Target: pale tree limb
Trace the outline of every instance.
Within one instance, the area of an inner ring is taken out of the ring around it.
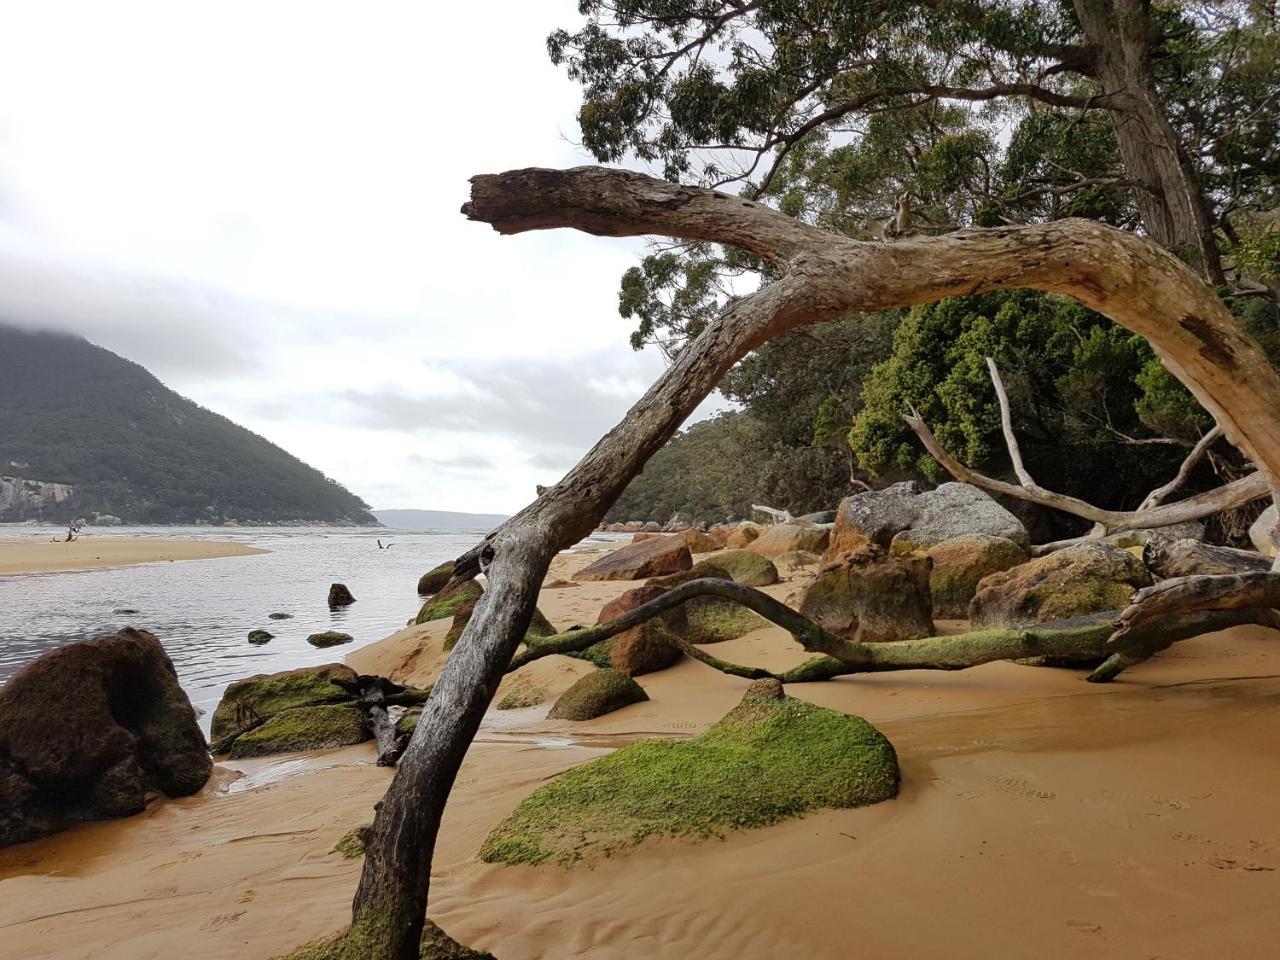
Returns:
[[[1015,474],[1023,487],[1030,491],[1041,491],[1025,467],[1018,442],[1013,428],[1011,411],[1008,396],[996,362],[992,357],[987,357],[986,362],[991,380],[995,389],[1001,414],[1002,430]],[[1049,491],[1043,491],[1046,495]]]
[[[1150,340],[1166,365],[1223,427],[1225,435],[1269,478],[1280,478],[1280,379],[1257,344],[1244,333],[1210,287],[1177,258],[1145,239],[1092,221],[1066,220],[1020,227],[963,230],[940,237],[909,237],[889,243],[862,243],[800,222],[758,203],[710,190],[686,187],[627,171],[587,166],[570,170],[527,169],[474,178],[466,214],[505,233],[565,227],[603,236],[657,235],[740,246],[774,262],[779,279],[727,307],[683,352],[618,424],[560,481],[457,561],[458,576],[486,572],[489,584],[439,678],[375,820],[353,909],[353,927],[338,949],[373,960],[413,960],[424,922],[434,844],[443,810],[466,750],[532,616],[539,586],[553,555],[590,533],[633,476],[745,353],[783,332],[851,314],[911,306],[994,289],[1030,288],[1071,297]]]
[[[752,510],[757,511],[773,518],[773,523],[790,523],[794,518],[789,511],[758,504],[752,504]]]
[[[1149,509],[1158,505],[1166,498],[1182,486],[1195,466],[1203,458],[1210,448],[1224,433],[1216,423],[1194,446],[1183,461],[1176,475],[1168,482],[1149,493],[1139,506],[1138,511]]]

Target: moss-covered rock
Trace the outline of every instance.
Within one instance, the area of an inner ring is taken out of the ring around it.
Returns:
[[[525,684],[513,688],[502,697],[495,706],[497,710],[511,710],[528,708],[545,702],[548,696],[547,690],[540,686],[532,684]]]
[[[660,618],[653,618],[613,637],[610,649],[610,664],[613,669],[633,677],[663,670],[671,666],[681,658],[682,652],[678,644],[678,639]]]
[[[726,551],[711,558],[707,561],[724,570],[734,582],[753,587],[762,587],[777,583],[779,579],[778,569],[770,559],[758,553],[746,549]]]
[[[322,631],[309,635],[306,639],[308,644],[318,648],[325,648],[352,642],[355,638],[350,634],[339,631]]]
[[[424,602],[414,622],[420,624],[453,616],[459,607],[469,602],[474,603],[483,593],[483,588],[473,578],[452,583],[439,592],[433,597]]]
[[[830,632],[859,642],[879,642],[929,637],[934,631],[931,614],[932,604],[929,588],[930,561],[924,556],[887,556],[881,547],[868,543],[856,550],[844,553],[838,562],[824,568],[806,590],[800,612]]]
[[[238,736],[230,746],[229,755],[232,759],[332,748],[357,744],[370,739],[361,710],[353,704],[334,704],[293,708],[279,712],[262,724]]]
[[[416,728],[424,709],[420,706],[410,708],[397,719],[396,724],[395,731],[398,736],[412,735]]]
[[[332,608],[342,607],[350,605],[357,601],[346,585],[341,583],[333,583],[330,587],[328,595],[328,605]]]
[[[357,676],[351,668],[341,664],[329,664],[313,667],[308,667],[272,674],[259,675],[236,681],[229,685],[213,714],[211,732],[215,743],[258,726],[279,712],[295,707],[350,702],[352,696],[333,683],[334,679],[354,682]]]
[[[349,831],[339,839],[331,851],[345,859],[357,859],[364,856],[366,843],[372,827],[372,823],[366,823],[358,826]]]
[[[454,561],[450,560],[438,565],[423,575],[419,580],[417,586],[417,594],[424,597],[438,593],[452,579],[454,567]]]
[[[1150,574],[1140,561],[1128,552],[1097,541],[1084,541],[987,577],[981,581],[968,610],[974,628],[1025,626],[1032,623],[1073,618],[1077,616],[1125,607],[1136,590],[1152,583]]]
[[[274,635],[265,629],[256,629],[249,631],[247,638],[249,643],[257,645],[265,644],[274,638]]]
[[[934,617],[963,619],[968,616],[969,603],[976,593],[979,582],[991,574],[1006,570],[1026,562],[1029,556],[1022,546],[1006,538],[980,534],[955,538],[941,542],[929,548],[927,554],[932,563],[929,579]],[[892,551],[900,553],[903,548],[896,540]]]
[[[625,673],[612,669],[601,669],[593,672],[581,678],[563,693],[548,713],[548,719],[572,720],[577,721],[593,719],[635,703],[648,700],[648,696],[636,681]]]
[[[363,930],[355,929],[317,940],[273,960],[372,960],[383,957],[382,941]],[[471,949],[455,941],[430,919],[425,919],[419,954],[420,960],[495,960],[492,954]]]
[[[734,829],[766,826],[816,809],[854,807],[889,799],[897,794],[899,775],[894,747],[872,726],[862,719],[781,696],[780,686],[766,682],[751,687],[741,704],[703,735],[691,741],[651,740],[636,743],[572,770],[530,795],[486,840],[479,854],[487,862],[523,863],[558,862],[566,865],[626,850],[653,836],[719,837]]]
[[[753,612],[732,600],[711,596],[702,596],[691,599],[676,609],[682,611],[682,622],[674,620],[675,610],[665,621],[676,634],[691,643],[700,644],[714,643],[738,638],[763,625],[764,621]],[[702,560],[689,571],[650,580],[645,587],[651,589],[660,588],[663,593],[692,580],[704,578],[734,580],[718,556]],[[766,558],[756,556],[757,560],[773,566]]]

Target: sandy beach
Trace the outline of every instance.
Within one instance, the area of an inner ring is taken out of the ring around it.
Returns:
[[[154,562],[196,560],[261,554],[269,551],[237,543],[208,539],[181,539],[83,535],[70,543],[51,540],[46,534],[24,536],[0,535],[0,576],[82,570],[133,565]]]
[[[895,743],[904,781],[899,798],[863,809],[824,812],[718,841],[656,840],[593,866],[505,866],[480,863],[475,855],[488,831],[546,779],[636,738],[696,736],[736,704],[748,684],[688,660],[640,679],[651,700],[583,724],[546,721],[548,705],[489,715],[462,769],[446,815],[434,865],[430,915],[457,939],[507,960],[543,958],[757,960],[777,958],[1136,958],[1270,957],[1280,920],[1280,830],[1274,815],[1280,772],[1272,761],[1280,712],[1280,665],[1274,633],[1249,626],[1184,642],[1111,685],[1088,685],[1082,673],[1000,663],[954,673],[912,671],[789,686],[791,695],[868,718]],[[344,926],[361,864],[331,852],[343,833],[367,820],[390,779],[367,744],[341,751],[221,765],[201,796],[155,803],[140,817],[85,826],[0,852],[0,923],[7,955],[30,958],[259,960]],[[414,682],[429,681],[441,667],[447,620],[401,631],[349,658],[355,668]],[[539,607],[559,626],[593,621],[601,604],[633,584],[605,581],[544,590]],[[781,669],[805,656],[782,630],[769,626],[714,648],[724,658]],[[536,682],[554,695],[591,667],[577,660],[550,656],[505,679],[503,689]],[[558,557],[549,576],[570,578],[593,554]],[[804,583],[799,578],[767,589],[784,600]]]

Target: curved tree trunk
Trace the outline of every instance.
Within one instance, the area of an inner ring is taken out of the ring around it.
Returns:
[[[459,766],[506,666],[523,638],[546,569],[555,552],[586,536],[648,458],[667,440],[734,363],[759,344],[785,331],[854,313],[923,303],[998,288],[1029,287],[1073,297],[1151,340],[1173,371],[1217,418],[1227,436],[1272,478],[1280,476],[1280,381],[1255,343],[1242,333],[1210,289],[1185,265],[1147,240],[1093,222],[1072,220],[1027,227],[962,231],[939,238],[912,238],[890,243],[859,243],[798,222],[762,205],[716,191],[684,187],[627,171],[586,166],[566,171],[531,169],[474,178],[466,214],[507,234],[563,226],[605,236],[659,235],[737,245],[777,262],[780,279],[733,303],[691,344],[619,423],[561,480],[458,561],[455,577],[484,571],[490,581],[429,700],[375,821],[353,910],[353,924],[340,955],[399,960],[415,958],[425,913],[433,846],[442,813]]]

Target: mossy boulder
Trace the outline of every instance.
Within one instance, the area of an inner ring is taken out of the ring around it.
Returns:
[[[421,706],[416,706],[408,709],[397,719],[395,729],[397,736],[412,735],[416,728],[422,714],[423,710]]]
[[[1125,607],[1135,591],[1152,583],[1151,575],[1139,560],[1127,551],[1092,540],[1078,543],[982,579],[969,608],[970,620],[975,628],[1017,627],[1039,622],[1065,619]]]
[[[423,575],[419,580],[417,586],[417,592],[419,596],[430,596],[435,594],[445,587],[452,578],[454,567],[454,561],[450,560],[437,566]]]
[[[861,642],[878,642],[911,639],[933,635],[934,630],[929,582],[930,562],[926,555],[888,556],[881,547],[865,543],[860,549],[844,553],[839,561],[825,566],[805,591],[800,612],[831,633]]]
[[[593,719],[632,704],[648,700],[648,696],[640,685],[626,673],[612,669],[601,669],[582,677],[563,693],[548,713],[548,719],[581,721]]]
[[[689,600],[680,607],[683,611],[683,625],[674,624],[671,620],[667,621],[675,633],[691,643],[704,644],[736,639],[762,626],[765,622],[753,612],[735,601],[713,596],[701,596]],[[705,578],[728,580],[734,579],[720,562],[718,556],[702,560],[687,572],[650,580],[646,586],[667,591],[692,580]],[[757,557],[767,563],[768,559]]]
[[[230,746],[229,755],[232,759],[333,748],[357,744],[370,739],[361,710],[353,704],[333,704],[291,708],[277,713],[264,723],[238,736]]]
[[[368,823],[357,826],[342,836],[330,851],[346,859],[357,859],[364,856],[367,841],[372,829],[372,823]]]
[[[328,598],[328,604],[330,608],[335,608],[347,606],[353,604],[356,600],[352,593],[345,584],[339,583],[332,583],[329,589]]]
[[[418,625],[453,616],[458,608],[469,602],[473,603],[484,593],[481,585],[474,579],[452,582],[433,597],[424,602],[414,622]]]
[[[737,583],[757,588],[774,584],[779,581],[779,570],[770,559],[758,553],[744,549],[725,551],[703,562],[709,562],[722,569]]]
[[[350,695],[332,682],[335,678],[353,683],[358,675],[354,670],[342,664],[328,664],[269,674],[258,675],[234,682],[228,686],[212,716],[211,732],[215,744],[259,725],[281,711],[296,707],[347,702],[352,700]]]
[[[380,941],[361,929],[353,929],[344,933],[332,935],[312,942],[273,960],[368,960],[384,956]],[[425,919],[419,951],[419,960],[495,960],[492,954],[471,949],[455,941],[430,919]]]
[[[1022,546],[1006,538],[982,534],[975,534],[943,541],[929,548],[926,553],[932,563],[929,581],[934,617],[963,619],[967,617],[970,602],[976,593],[979,582],[991,574],[1006,570],[1026,562],[1029,556]],[[896,541],[892,551],[900,553],[904,546]]]
[[[778,524],[765,528],[761,535],[747,546],[750,551],[769,557],[778,556],[798,550],[821,553],[827,548],[831,533],[828,527],[795,522]]]
[[[496,709],[501,711],[529,708],[545,702],[548,696],[547,690],[540,686],[532,684],[523,684],[508,691],[496,704]]]
[[[642,605],[663,595],[670,589],[665,582],[665,578],[656,578],[634,588],[605,603],[598,614],[597,623],[604,623],[617,619]],[[672,630],[682,636],[686,634],[688,623],[685,605],[681,605],[664,612],[659,618]]]
[[[256,629],[249,631],[247,639],[249,643],[259,645],[267,643],[274,638],[274,635],[265,629]]]
[[[680,536],[664,536],[650,540],[628,544],[598,559],[575,575],[578,580],[596,581],[619,580],[638,580],[688,570],[693,566],[691,552]]]
[[[479,596],[459,604],[455,610],[450,628],[445,637],[442,649],[447,652],[452,650],[470,620]],[[536,607],[525,638],[553,636],[557,633],[556,629],[541,611]]]
[[[651,836],[722,837],[733,829],[762,827],[818,809],[855,807],[890,799],[898,793],[899,773],[894,748],[875,728],[862,719],[784,696],[775,680],[754,683],[741,703],[703,735],[690,741],[648,740],[629,745],[610,755],[575,768],[533,793],[488,836],[479,854],[487,862],[520,863],[554,862],[569,865],[633,848]]]
[[[340,631],[331,631],[316,632],[307,637],[306,642],[316,648],[326,648],[353,642],[354,638],[351,634]]]

